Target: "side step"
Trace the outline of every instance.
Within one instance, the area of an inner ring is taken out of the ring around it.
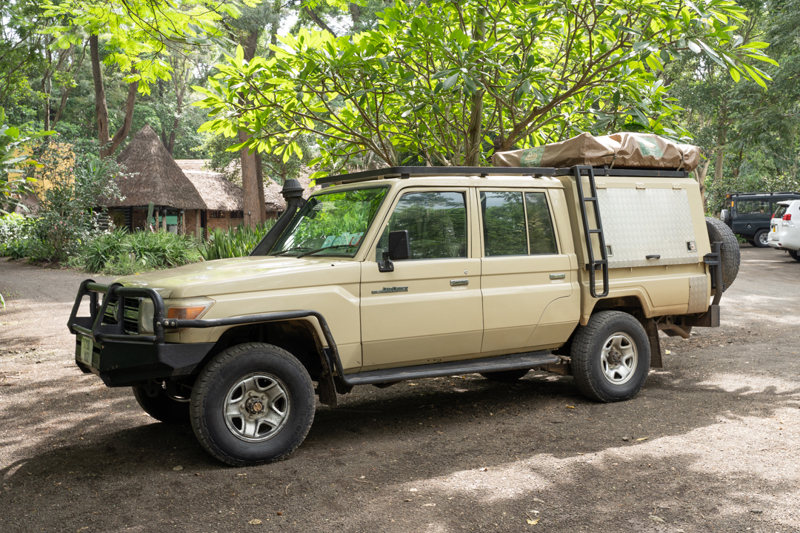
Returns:
[[[388,383],[413,379],[448,376],[469,373],[479,373],[532,368],[545,365],[558,363],[561,359],[547,351],[525,353],[462,361],[438,363],[408,367],[377,370],[345,375],[343,381],[348,385],[355,385]]]

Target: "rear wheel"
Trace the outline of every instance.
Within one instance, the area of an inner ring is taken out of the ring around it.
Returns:
[[[135,398],[144,411],[155,419],[168,424],[184,424],[189,422],[189,398],[182,398],[168,395],[166,390],[162,387],[160,383],[150,383],[146,385],[133,386],[133,391]]]
[[[800,251],[796,250],[789,250],[789,255],[796,261],[800,261]]]
[[[509,383],[517,381],[529,373],[529,369],[518,369],[512,370],[480,373],[481,376],[491,381]]]
[[[194,431],[201,444],[212,456],[229,465],[242,466],[266,463],[281,459],[302,443],[312,424],[315,408],[314,388],[309,374],[299,361],[288,352],[275,346],[261,343],[248,343],[229,348],[215,357],[201,372],[195,384],[191,401],[191,420]]]
[[[762,248],[770,247],[768,243],[769,232],[767,229],[761,229],[756,232],[754,238],[754,242],[755,246]]]
[[[636,395],[641,389],[649,372],[650,358],[650,351],[648,339],[644,329],[637,319],[626,313],[618,311],[602,311],[593,315],[586,326],[579,327],[571,347],[571,359],[572,373],[579,390],[588,398],[602,402],[610,402],[626,400]]]

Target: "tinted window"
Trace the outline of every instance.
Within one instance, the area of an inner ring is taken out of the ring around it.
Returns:
[[[781,218],[786,212],[788,206],[781,205],[777,205],[777,208],[775,212],[772,216],[772,218]]]
[[[767,200],[739,200],[737,203],[737,213],[741,215],[748,214],[767,214],[771,213],[770,206],[770,202]]]
[[[544,193],[526,193],[525,196],[528,221],[528,229],[530,248],[530,254],[553,254],[557,253],[557,249],[555,237],[546,197]]]
[[[376,256],[379,261],[388,245],[388,235],[389,231],[408,230],[410,243],[411,259],[459,258],[467,256],[467,228],[465,194],[458,192],[416,192],[404,194],[399,201],[380,240]]]
[[[528,251],[523,196],[521,192],[481,192],[480,196],[483,221],[485,256],[526,255]]]

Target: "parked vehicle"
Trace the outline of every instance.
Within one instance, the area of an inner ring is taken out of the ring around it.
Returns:
[[[734,233],[743,237],[753,246],[762,247],[767,247],[772,215],[777,208],[778,202],[786,200],[800,199],[800,193],[796,192],[752,193],[741,193],[737,192],[726,194],[725,207],[722,212],[722,220],[732,229]]]
[[[693,326],[718,327],[721,295],[738,273],[739,249],[733,233],[718,219],[704,219],[699,187],[686,170],[607,169],[581,165],[570,167],[496,168],[396,167],[319,179],[322,188],[305,201],[293,179],[283,187],[288,210],[249,257],[212,261],[117,280],[109,286],[86,280],[81,286],[68,325],[76,340],[76,363],[85,372],[95,372],[109,387],[131,386],[141,407],[159,421],[190,421],[202,446],[220,461],[237,466],[270,462],[288,454],[304,440],[314,417],[315,399],[332,406],[356,385],[387,386],[406,380],[477,372],[496,382],[514,382],[533,368],[573,375],[578,389],[591,400],[609,402],[629,399],[641,390],[650,368],[662,365],[659,331],[688,338]],[[89,316],[78,316],[82,301],[89,298]]]
[[[771,247],[787,251],[791,257],[800,262],[800,200],[794,200],[792,201],[784,201],[778,202],[776,210],[772,217],[768,243]]]

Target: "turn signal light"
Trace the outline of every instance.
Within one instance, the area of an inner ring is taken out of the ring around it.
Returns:
[[[171,307],[168,309],[167,318],[172,319],[196,319],[208,306],[197,306],[195,307]]]

